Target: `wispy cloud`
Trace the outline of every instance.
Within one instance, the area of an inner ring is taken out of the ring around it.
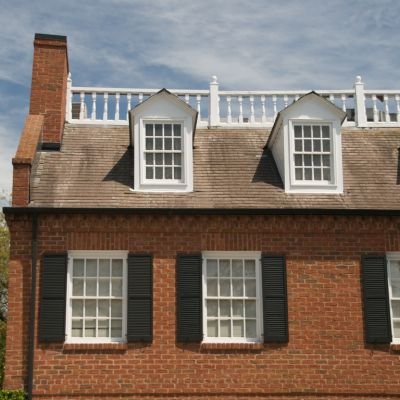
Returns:
[[[24,118],[21,112],[9,113],[10,107],[25,112],[27,108],[31,69],[33,36],[35,32],[63,34],[68,36],[70,66],[74,85],[124,86],[129,87],[181,87],[206,88],[211,75],[218,75],[222,88],[230,89],[309,89],[350,88],[357,74],[363,75],[368,88],[395,88],[398,81],[398,67],[400,59],[400,32],[398,28],[399,2],[395,0],[363,0],[323,2],[319,0],[287,1],[269,0],[240,1],[206,0],[199,2],[183,0],[100,0],[96,2],[45,0],[39,2],[15,1],[3,4],[0,16],[0,57],[2,65],[0,69],[0,114],[0,145],[15,149]],[[10,151],[0,153],[0,184],[10,188],[10,167],[6,167]]]

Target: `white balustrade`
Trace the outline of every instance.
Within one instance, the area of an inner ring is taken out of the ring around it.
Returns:
[[[309,90],[293,91],[230,91],[220,90],[217,77],[213,76],[208,90],[169,90],[187,104],[198,111],[198,126],[238,126],[271,127],[280,111],[287,107],[304,95],[310,92]],[[73,87],[69,75],[67,83],[67,93],[66,120],[71,123],[113,124],[123,125],[127,124],[130,110],[158,92],[158,89],[99,88],[87,87]],[[362,127],[381,125],[400,126],[400,90],[365,90],[361,77],[357,77],[353,89],[339,90],[316,90],[317,93],[348,114],[348,118],[345,124],[351,124]]]

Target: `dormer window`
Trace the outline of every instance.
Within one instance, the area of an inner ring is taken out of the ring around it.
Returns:
[[[338,194],[343,192],[343,185],[341,135],[341,125],[347,115],[340,109],[326,99],[313,92],[303,96],[278,114],[267,145],[272,151],[277,166],[284,184],[285,192],[290,193],[303,193]]]
[[[195,130],[197,115],[197,111],[176,96],[164,89],[137,106],[131,111],[130,118],[131,132],[134,149],[134,190],[148,192],[152,191],[165,192],[189,192],[193,190],[193,138]]]
[[[292,168],[293,181],[298,184],[305,183],[318,183],[331,184],[333,175],[332,170],[333,163],[332,156],[332,128],[331,124],[327,124],[292,121],[292,134],[293,158],[291,162]]]

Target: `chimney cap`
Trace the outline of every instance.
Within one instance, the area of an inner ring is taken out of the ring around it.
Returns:
[[[35,40],[43,40],[60,41],[67,42],[67,36],[57,35],[49,34],[35,33]]]

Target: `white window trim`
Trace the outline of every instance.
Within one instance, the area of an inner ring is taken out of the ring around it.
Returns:
[[[259,343],[263,342],[263,318],[262,287],[261,264],[261,252],[247,251],[202,251],[202,288],[203,296],[202,300],[203,316],[203,343]],[[206,261],[208,258],[219,259],[224,259],[243,258],[254,259],[256,263],[256,321],[257,337],[255,340],[247,338],[225,338],[207,337],[207,319],[206,292],[207,288],[206,277]]]
[[[81,251],[75,250],[68,252],[67,284],[66,309],[66,321],[65,325],[66,331],[65,338],[66,336],[66,343],[126,343],[127,327],[127,263],[128,251]],[[74,258],[91,258],[89,257],[98,258],[123,258],[123,284],[122,307],[122,339],[110,338],[98,338],[72,337],[71,333],[72,325],[72,308],[71,304],[72,290],[72,267]]]
[[[147,116],[139,119],[139,129],[138,140],[135,139],[135,144],[138,144],[138,148],[135,152],[135,169],[139,172],[135,174],[135,191],[152,192],[189,192],[193,191],[193,159],[192,140],[193,134],[191,124],[191,118],[169,118],[151,117]],[[181,180],[149,180],[145,178],[145,127],[146,123],[153,124],[159,123],[164,124],[180,124],[182,128],[181,133],[182,147],[181,158],[182,156],[181,172],[182,176]]]
[[[390,265],[391,261],[399,261],[400,263],[400,252],[391,252],[386,254],[387,258],[387,276],[388,280],[387,285],[388,283],[389,304],[391,325],[392,335],[392,344],[400,344],[400,337],[396,338],[394,338],[394,321],[391,302],[392,298],[391,277],[391,270]],[[399,321],[400,323],[400,318]]]
[[[316,193],[323,194],[342,193],[343,191],[342,153],[340,123],[336,120],[302,119],[288,119],[288,145],[287,164],[288,177],[290,183],[286,191],[290,193]],[[299,181],[295,179],[295,173],[294,156],[295,152],[294,141],[294,125],[330,125],[331,155],[331,182],[321,181]]]

